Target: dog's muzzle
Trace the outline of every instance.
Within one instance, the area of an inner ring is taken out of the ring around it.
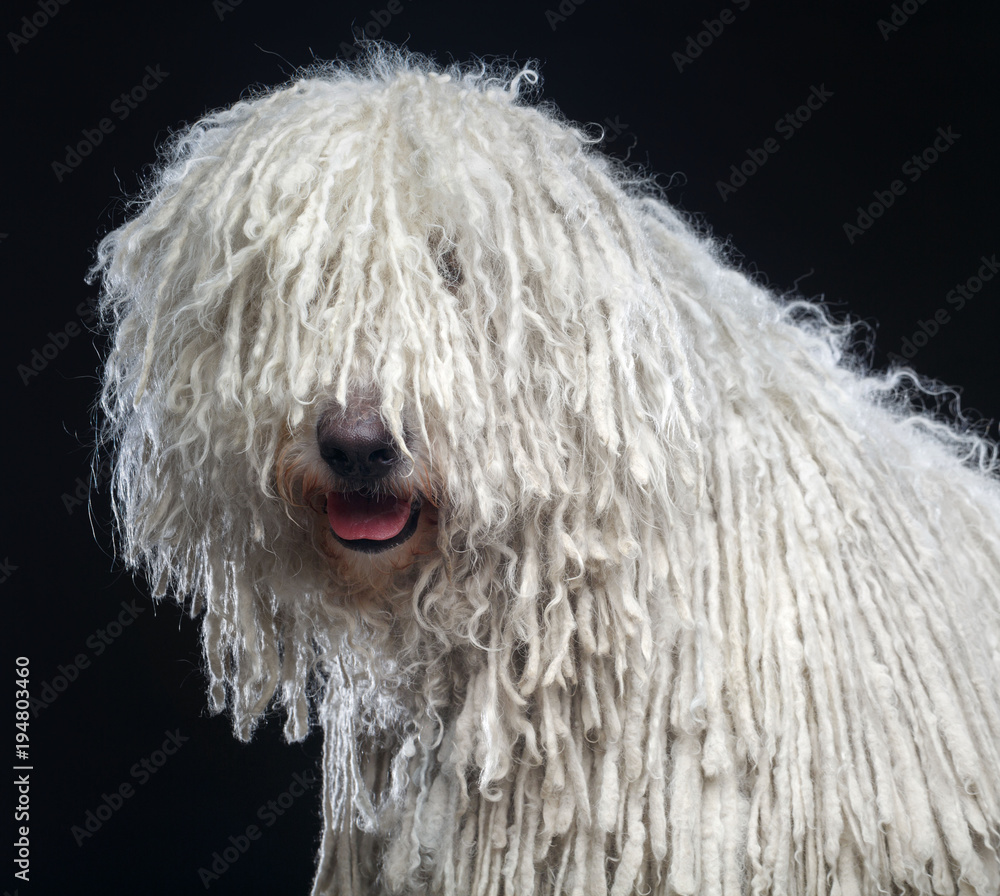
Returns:
[[[399,495],[393,486],[405,472],[406,459],[401,453],[376,408],[369,403],[364,402],[322,415],[317,425],[317,437],[321,456],[343,487],[327,492],[326,510],[331,532],[338,542],[349,549],[366,553],[377,553],[399,546],[412,537],[417,528],[422,502],[420,495]]]
[[[412,537],[417,528],[422,501],[417,497],[410,500],[392,495],[384,496],[371,495],[359,490],[346,493],[330,492],[327,496],[327,513],[332,533],[339,543],[348,548],[366,553],[377,553],[401,545]]]

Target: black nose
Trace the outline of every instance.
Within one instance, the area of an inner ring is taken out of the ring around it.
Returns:
[[[321,416],[317,426],[317,437],[321,456],[337,476],[350,480],[364,480],[375,482],[391,474],[400,465],[402,458],[390,433],[377,410],[368,406],[332,411]]]

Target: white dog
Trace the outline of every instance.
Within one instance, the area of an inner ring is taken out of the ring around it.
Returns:
[[[811,304],[782,302],[733,268],[640,178],[593,151],[594,139],[527,98],[534,72],[435,67],[426,60],[378,49],[364,65],[327,67],[202,119],[175,138],[135,216],[101,243],[97,265],[114,340],[104,375],[105,444],[117,451],[115,497],[124,559],[146,571],[157,595],[173,594],[202,612],[212,707],[229,708],[244,739],[269,704],[285,706],[289,739],[306,736],[313,707],[325,729],[324,829],[315,894],[977,894],[1000,893],[1000,497],[990,443],[908,409],[911,377],[869,374],[843,353],[849,334]]]

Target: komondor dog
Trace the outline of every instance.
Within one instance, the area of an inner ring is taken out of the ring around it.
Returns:
[[[270,706],[287,710],[287,738],[302,739],[315,721],[325,729],[322,838],[314,894],[997,894],[1000,890],[1000,495],[990,442],[914,407],[925,389],[907,373],[871,374],[850,352],[851,333],[808,302],[781,300],[740,273],[641,177],[595,152],[597,139],[533,100],[534,71],[438,66],[414,56],[376,48],[360,65],[331,65],[206,117],[175,136],[132,218],[102,242],[94,271],[103,278],[103,316],[113,329],[102,400],[105,442],[118,456],[113,490],[124,560],[145,571],[157,595],[173,594],[201,613],[212,708],[229,709],[242,739]]]

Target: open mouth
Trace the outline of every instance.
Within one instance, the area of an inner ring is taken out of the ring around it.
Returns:
[[[338,542],[349,549],[365,553],[378,553],[403,544],[416,532],[422,502],[418,495],[411,499],[388,495],[377,495],[358,490],[345,493],[331,491],[326,495],[327,514],[331,531]]]

